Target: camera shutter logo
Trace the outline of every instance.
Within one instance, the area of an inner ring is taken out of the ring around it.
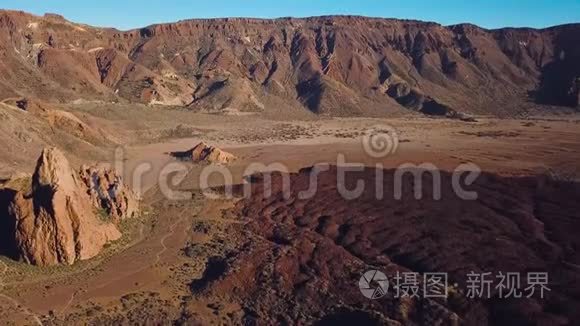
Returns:
[[[379,299],[385,296],[389,288],[389,284],[387,276],[383,273],[379,271],[375,270],[369,270],[363,274],[359,280],[359,288],[362,294],[366,297],[373,300]]]

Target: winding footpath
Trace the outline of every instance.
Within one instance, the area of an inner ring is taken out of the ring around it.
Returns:
[[[39,317],[23,305],[13,298],[2,293],[0,293],[0,298],[1,298],[5,299],[11,303],[16,307],[21,310],[24,314],[32,318],[37,325],[43,326],[42,322]],[[0,274],[0,290],[2,290],[4,286],[4,281],[3,277],[8,270],[8,267],[5,262],[4,262],[0,260],[0,263],[3,267],[2,271]]]
[[[162,256],[168,249],[166,245],[165,246],[165,241],[172,236],[173,236],[176,230],[176,226],[184,221],[188,208],[182,210],[179,214],[180,216],[174,223],[169,226],[169,230],[160,240],[161,249],[155,254],[155,261],[151,264],[149,264],[133,272],[132,275],[139,273],[156,265],[160,262]],[[80,289],[72,294],[70,299],[61,311],[61,313],[63,316],[73,303],[76,297],[81,291]],[[120,280],[121,279],[115,279],[100,285],[99,288],[103,288],[104,287]],[[144,240],[143,225],[140,230],[140,240],[136,242],[138,243]],[[187,227],[184,232],[187,232]]]
[[[77,290],[72,293],[70,298],[66,305],[61,309],[61,314],[65,314],[68,309],[72,304],[74,301],[76,297],[81,291],[81,289]],[[144,240],[145,238],[144,230],[145,226],[144,224],[141,224],[139,231],[139,237],[134,241],[133,245],[128,246],[130,247],[136,245]]]
[[[186,212],[187,212],[187,208],[181,211],[180,216],[169,228],[169,232],[163,236],[160,240],[160,242],[162,249],[156,253],[156,257],[155,262],[151,265],[156,265],[160,262],[161,258],[161,257],[167,250],[168,249],[166,245],[165,246],[165,241],[175,233],[175,229],[177,225],[181,223],[184,220]],[[188,227],[187,229],[186,227],[184,232],[187,232]]]

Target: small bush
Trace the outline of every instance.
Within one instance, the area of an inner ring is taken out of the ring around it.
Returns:
[[[99,219],[104,222],[110,222],[110,216],[106,209],[102,208],[100,208],[96,210],[96,214]]]

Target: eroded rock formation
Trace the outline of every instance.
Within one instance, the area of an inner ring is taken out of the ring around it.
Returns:
[[[190,150],[183,152],[172,152],[171,155],[177,158],[184,160],[192,161],[198,163],[205,162],[203,163],[225,164],[233,162],[237,158],[232,154],[224,151],[216,147],[208,145],[205,142],[201,142]]]
[[[132,194],[123,187],[121,179],[113,172],[94,168],[86,168],[81,175],[72,169],[64,154],[56,148],[46,148],[38,160],[35,172],[32,177],[29,191],[5,189],[2,192],[11,196],[3,196],[6,200],[4,204],[7,215],[5,225],[12,226],[13,230],[6,231],[8,237],[13,239],[14,243],[9,245],[14,257],[34,265],[74,264],[76,261],[89,259],[99,254],[106,244],[120,238],[121,235],[113,220],[135,215],[137,207]],[[91,180],[85,178],[90,176]]]
[[[116,221],[132,217],[137,214],[138,208],[138,203],[133,192],[123,182],[122,177],[113,170],[104,168],[81,166],[80,177],[84,184],[88,189],[88,193],[94,207],[98,207],[103,210],[112,218]]]

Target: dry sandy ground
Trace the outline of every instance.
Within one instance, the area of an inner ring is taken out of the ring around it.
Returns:
[[[179,303],[181,297],[189,295],[189,283],[203,274],[205,262],[210,256],[236,243],[234,238],[231,243],[214,241],[224,236],[220,225],[238,222],[227,218],[224,212],[233,202],[225,200],[209,200],[200,195],[185,201],[169,201],[158,195],[156,185],[160,175],[171,175],[172,171],[188,169],[180,188],[195,192],[199,187],[199,176],[205,167],[176,161],[167,152],[188,150],[202,140],[235,154],[239,159],[229,167],[234,183],[240,183],[249,164],[256,163],[281,163],[291,172],[318,163],[336,163],[338,154],[345,155],[346,161],[372,165],[380,163],[389,168],[405,163],[431,163],[443,170],[452,171],[461,163],[475,163],[484,170],[509,175],[551,173],[558,177],[572,179],[579,175],[580,143],[580,120],[568,117],[564,119],[502,120],[482,118],[476,123],[418,118],[384,120],[372,119],[337,119],[285,122],[239,117],[236,122],[229,118],[223,121],[212,115],[202,127],[208,131],[193,137],[130,145],[127,135],[122,159],[126,180],[133,180],[137,166],[151,167],[135,185],[144,196],[144,206],[149,213],[133,226],[132,239],[116,247],[114,254],[107,254],[81,266],[40,269],[1,259],[0,271],[3,282],[0,299],[0,313],[5,323],[27,324],[50,323],[81,323],[92,313],[128,314],[133,296],[150,296],[154,306],[173,306]],[[396,130],[400,142],[396,152],[381,158],[371,158],[361,145],[363,133],[375,126],[390,126]],[[183,250],[188,243],[213,244],[213,249],[202,253],[194,260],[185,256]],[[207,322],[219,322],[223,316],[208,313]],[[210,185],[218,185],[224,182],[216,175],[211,180]],[[209,302],[199,302],[199,308],[202,315]],[[210,232],[196,230],[204,225],[210,225]],[[104,128],[111,128],[119,122],[109,122]],[[221,310],[226,313],[235,306]]]
[[[343,154],[347,163],[382,164],[386,167],[395,167],[405,163],[431,163],[444,170],[452,170],[462,163],[468,162],[476,164],[484,170],[513,174],[541,173],[551,169],[569,177],[580,173],[576,160],[580,154],[579,120],[537,120],[533,121],[480,119],[478,123],[468,124],[449,120],[421,119],[412,118],[387,120],[373,119],[342,119],[307,122],[279,123],[261,121],[260,129],[250,126],[235,129],[237,134],[218,137],[219,132],[210,133],[204,137],[186,138],[166,142],[131,147],[127,149],[126,175],[129,179],[140,164],[151,165],[151,170],[143,175],[142,189],[150,189],[158,180],[160,175],[166,175],[171,168],[161,171],[170,163],[175,161],[166,152],[187,150],[203,140],[235,154],[240,159],[228,168],[232,173],[235,183],[240,183],[243,171],[253,162],[266,164],[281,163],[291,172],[318,163],[337,163],[337,154]],[[371,130],[385,128],[386,125],[396,131],[399,145],[393,153],[377,159],[367,155],[362,144],[365,134]],[[184,168],[193,168],[192,173],[200,172],[204,167],[184,164]],[[198,178],[188,178],[192,183]]]

